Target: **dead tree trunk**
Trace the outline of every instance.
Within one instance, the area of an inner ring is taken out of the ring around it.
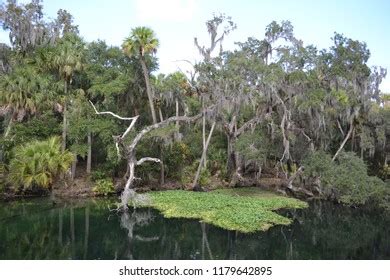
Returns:
[[[177,131],[175,133],[175,140],[178,141],[180,137],[179,127],[179,123],[177,120],[175,126]],[[179,117],[179,103],[178,98],[175,98],[175,112],[176,112],[175,116],[178,117]]]
[[[206,148],[206,119],[205,108],[204,97],[202,97],[202,132],[203,148],[203,152]],[[207,157],[206,155],[203,163],[203,167],[206,168],[207,164]]]
[[[197,185],[200,175],[201,170],[203,166],[203,162],[205,161],[208,147],[216,124],[216,121],[214,121],[211,128],[204,148],[202,154],[198,168],[193,182],[192,187],[193,189]]]
[[[162,187],[164,185],[165,181],[165,170],[164,165],[161,161],[160,176],[160,187]],[[160,143],[159,147],[160,149],[160,159],[164,158],[163,157],[163,143]],[[161,106],[159,106],[159,112],[160,122],[163,122],[164,120],[161,108]]]
[[[280,126],[282,132],[283,140],[284,151],[282,156],[281,161],[290,159],[290,145],[289,140],[288,129],[290,125],[290,113],[286,106],[284,102],[279,96],[280,95],[276,94],[277,99],[279,100],[282,105],[283,110],[283,114]]]
[[[336,161],[335,160],[344,147],[346,143],[351,136],[353,129],[354,131],[353,118],[351,118],[350,124],[350,128],[346,136],[341,144],[339,148],[335,154],[332,159],[332,161]]]
[[[128,169],[129,176],[126,182],[124,190],[121,196],[121,202],[119,206],[118,205],[118,210],[122,209],[127,211],[129,201],[134,200],[136,195],[135,191],[133,189],[133,183],[135,179],[135,167],[142,164],[147,161],[152,162],[163,164],[161,160],[157,158],[148,157],[144,157],[138,160],[136,159],[135,152],[136,148],[138,144],[145,135],[153,130],[163,127],[175,122],[192,122],[198,120],[202,116],[201,114],[191,117],[184,116],[176,117],[172,117],[167,119],[163,121],[146,127],[141,130],[134,138],[130,144],[126,145],[124,143],[124,139],[134,126],[139,116],[131,117],[122,117],[115,114],[109,111],[103,112],[99,112],[93,104],[94,103],[90,102],[94,109],[96,113],[100,115],[107,114],[119,119],[123,120],[127,120],[131,121],[130,125],[122,135],[118,136],[114,136],[115,145],[117,150],[118,157],[125,157],[127,161]]]

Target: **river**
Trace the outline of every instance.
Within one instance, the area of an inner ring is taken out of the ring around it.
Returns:
[[[118,215],[108,210],[108,206],[112,205],[113,199],[67,200],[53,205],[49,199],[42,198],[0,203],[0,259],[390,259],[390,215],[385,213],[345,207],[327,202],[311,202],[309,208],[298,210],[283,210],[283,214],[293,219],[293,223],[288,226],[275,226],[267,231],[248,234],[224,230],[195,220],[181,219],[166,219],[154,209],[140,209],[132,210],[127,214]]]

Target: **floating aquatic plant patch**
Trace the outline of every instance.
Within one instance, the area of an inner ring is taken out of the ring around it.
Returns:
[[[177,190],[154,192],[149,193],[151,198],[150,202],[146,205],[159,210],[166,218],[187,218],[198,219],[204,222],[229,230],[235,230],[246,233],[258,231],[264,231],[275,225],[287,225],[291,223],[291,220],[276,213],[275,210],[286,208],[291,209],[303,208],[307,207],[307,203],[296,199],[283,196],[270,192],[264,191],[254,188],[244,188],[240,189],[222,189],[209,192],[193,192]]]

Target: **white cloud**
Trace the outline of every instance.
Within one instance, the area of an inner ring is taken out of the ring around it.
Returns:
[[[137,19],[142,20],[158,20],[179,22],[188,21],[192,19],[196,9],[195,0],[136,0],[135,6],[136,10]]]

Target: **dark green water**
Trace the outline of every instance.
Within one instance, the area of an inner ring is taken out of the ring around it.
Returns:
[[[109,200],[67,201],[54,206],[46,199],[29,200],[5,203],[0,203],[0,259],[390,259],[390,219],[388,215],[333,205],[329,203],[312,203],[309,209],[283,212],[295,220],[291,226],[277,226],[268,231],[254,234],[244,234],[224,230],[192,220],[178,219],[165,219],[156,211],[149,209],[139,209],[126,215],[119,216],[108,211]]]

